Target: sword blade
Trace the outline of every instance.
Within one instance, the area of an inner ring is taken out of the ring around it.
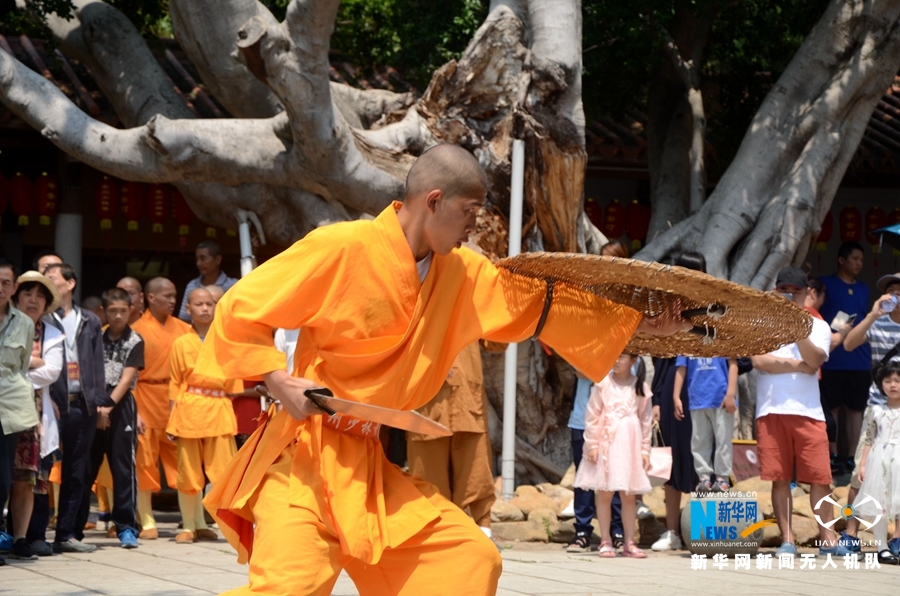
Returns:
[[[434,436],[452,436],[452,431],[443,425],[432,420],[415,411],[397,410],[374,405],[355,402],[329,396],[317,390],[307,390],[306,395],[315,401],[317,406],[326,411],[330,410],[334,412],[344,414],[365,420],[416,433]]]

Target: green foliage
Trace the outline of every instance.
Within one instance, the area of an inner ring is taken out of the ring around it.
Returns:
[[[663,28],[677,38],[678,15],[690,14],[714,19],[702,66],[704,96],[707,101],[708,135],[717,150],[719,167],[725,167],[735,152],[754,114],[771,86],[787,65],[827,6],[829,0],[744,0],[729,2],[717,0],[584,0],[583,42],[584,84],[583,98],[588,119],[606,115],[618,118],[629,106],[646,111],[648,88],[666,57],[662,52]]]
[[[376,67],[390,65],[401,71],[405,77],[420,89],[425,89],[435,70],[450,60],[458,57],[472,38],[487,14],[487,2],[476,0],[461,0],[437,3],[432,0],[345,0],[340,7],[331,46],[346,54],[350,62],[368,71]]]
[[[154,37],[170,38],[173,36],[171,22],[169,15],[168,0],[104,0],[109,4],[117,8],[127,16],[143,35]]]

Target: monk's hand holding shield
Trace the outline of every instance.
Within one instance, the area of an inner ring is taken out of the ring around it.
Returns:
[[[667,336],[683,331],[687,331],[693,329],[693,324],[689,321],[682,317],[682,310],[680,301],[675,301],[669,305],[658,315],[654,317],[644,317],[635,332],[652,335]]]
[[[285,410],[292,416],[298,420],[304,420],[310,416],[324,413],[303,394],[306,390],[318,387],[316,383],[304,378],[290,376],[285,370],[277,370],[263,375],[263,379],[272,396],[280,402]]]

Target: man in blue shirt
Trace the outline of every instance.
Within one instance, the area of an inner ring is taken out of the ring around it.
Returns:
[[[852,449],[857,445],[871,382],[871,353],[868,344],[864,344],[849,353],[841,345],[832,351],[827,362],[822,366],[822,407],[831,409],[835,420],[840,421],[839,412],[842,406],[845,411],[845,432],[848,449]],[[830,324],[839,311],[856,316],[858,322],[863,320],[869,312],[870,301],[868,287],[857,279],[863,265],[864,253],[862,246],[855,242],[844,242],[838,250],[838,268],[835,274],[821,277],[820,281],[826,286],[826,299],[820,311],[825,321]],[[845,458],[838,458],[836,444],[831,444],[833,473],[843,472]],[[847,457],[846,466],[849,471],[853,470],[855,463],[852,457]]]
[[[219,286],[224,293],[231,288],[238,280],[227,276],[221,269],[222,261],[221,247],[216,242],[209,240],[198,244],[195,253],[196,265],[200,276],[190,281],[186,286],[178,318],[191,324],[191,318],[187,311],[188,297],[193,290],[212,285]]]

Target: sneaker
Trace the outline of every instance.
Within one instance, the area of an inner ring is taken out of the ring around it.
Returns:
[[[709,477],[701,477],[699,482],[695,488],[695,492],[700,493],[707,493],[712,491],[712,485]]]
[[[638,519],[653,519],[654,515],[650,508],[641,500],[637,500],[636,515]]]
[[[12,559],[27,560],[35,560],[39,557],[34,552],[31,546],[24,537],[15,541],[13,547],[8,556]]]
[[[787,542],[783,542],[780,546],[775,553],[776,558],[782,555],[786,555],[788,554],[796,556],[798,551],[796,547],[793,543]]]
[[[53,543],[53,551],[57,553],[88,553],[96,551],[96,545],[83,543],[78,541],[74,538],[71,538],[67,540]]]
[[[851,553],[861,553],[861,543],[859,538],[849,535],[846,531],[842,531],[838,541],[838,544],[843,546],[848,549]],[[898,540],[898,550],[900,550],[900,540]],[[899,552],[894,554],[900,554]]]
[[[613,541],[613,546],[615,549],[619,549],[623,548],[624,544],[624,538],[623,534],[619,533],[612,533]]]
[[[900,557],[900,538],[892,538],[888,543],[888,548],[893,555]]]
[[[843,557],[854,553],[846,545],[841,544],[839,540],[834,546],[830,547],[819,547],[819,556],[825,556],[830,554],[834,557]]]
[[[717,476],[715,481],[712,485],[712,490],[718,492],[726,492],[730,491],[731,487],[728,480],[720,476]]]
[[[40,557],[49,556],[53,556],[53,551],[51,545],[47,542],[43,540],[36,540],[31,543],[31,547],[34,553]]]
[[[566,552],[571,553],[589,553],[591,549],[590,546],[590,536],[581,533],[580,535],[576,535],[575,539],[567,545]]]
[[[102,532],[106,532],[108,528],[109,522],[103,519],[99,519],[96,523],[96,525],[95,529],[98,531]]]
[[[122,548],[129,549],[138,548],[138,542],[136,533],[133,529],[127,528],[118,534],[118,537],[121,543]]]
[[[0,531],[0,554],[4,554],[8,553],[12,550],[14,541],[13,536],[3,531]]]
[[[666,530],[655,543],[651,546],[651,550],[659,552],[673,550],[678,550],[682,548],[682,542],[676,533],[671,530]]]
[[[846,470],[851,473],[854,471],[855,467],[855,460],[852,456],[846,460],[845,467],[846,465]]]

